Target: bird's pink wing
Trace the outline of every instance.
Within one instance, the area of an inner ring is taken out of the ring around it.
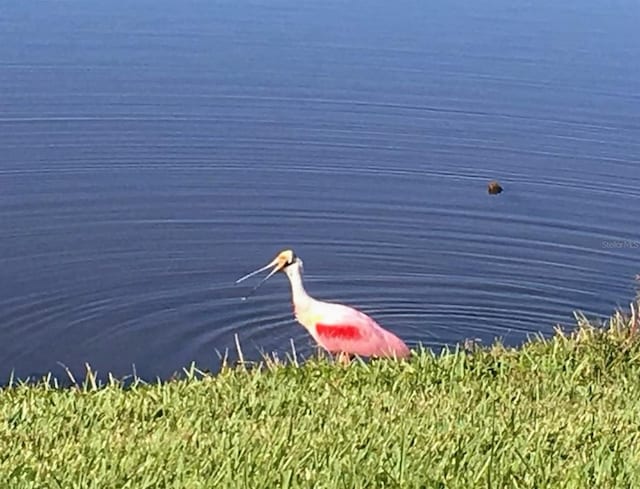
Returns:
[[[380,328],[375,321],[368,316],[350,307],[338,304],[326,304],[327,308],[323,312],[322,320],[315,324],[315,330],[317,339],[321,346],[330,352],[334,353],[345,352],[362,356],[381,356],[390,354],[394,351],[393,337]]]

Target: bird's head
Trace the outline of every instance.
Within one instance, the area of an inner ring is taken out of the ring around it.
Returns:
[[[279,253],[270,264],[267,265],[267,267],[274,267],[275,272],[282,271],[286,269],[289,266],[295,263],[298,259],[293,250],[288,249]]]
[[[289,270],[300,269],[302,266],[302,260],[296,256],[293,250],[288,249],[281,252],[268,264],[256,270],[245,275],[237,280],[236,284],[241,282],[259,273],[271,268],[271,272],[260,282],[256,285],[252,291],[253,292],[272,276],[278,272],[283,271],[288,272]]]

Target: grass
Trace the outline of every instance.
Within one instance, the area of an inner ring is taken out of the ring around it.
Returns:
[[[57,389],[49,378],[35,385],[17,384],[0,390],[0,488],[287,488],[298,487],[337,488],[616,488],[640,487],[640,343],[636,340],[630,318],[618,312],[598,328],[579,315],[574,333],[557,332],[552,339],[535,338],[517,349],[498,344],[470,351],[417,352],[409,362],[378,361],[341,366],[319,358],[299,366],[269,361],[260,368],[228,367],[214,377],[191,369],[184,378],[161,384],[136,383],[125,388],[115,380],[101,388],[90,370],[81,386]]]

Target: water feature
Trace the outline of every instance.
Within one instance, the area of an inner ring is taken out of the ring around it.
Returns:
[[[604,316],[634,296],[634,275],[640,271],[640,78],[639,5],[635,2],[488,2],[298,2],[291,0],[255,2],[5,2],[0,11],[0,380],[62,371],[61,363],[80,373],[86,361],[102,372],[166,377],[193,361],[204,368],[216,369],[219,353],[233,347],[236,333],[248,358],[261,351],[290,351],[290,338],[301,355],[313,351],[306,332],[293,321],[286,278],[274,278],[247,302],[239,300],[250,286],[234,286],[235,278],[269,261],[281,248],[292,247],[304,259],[308,291],[317,297],[357,305],[413,345],[449,345],[471,337],[517,344],[536,331],[549,334],[556,323],[571,323],[573,309]],[[485,185],[498,178],[505,192],[489,196]]]

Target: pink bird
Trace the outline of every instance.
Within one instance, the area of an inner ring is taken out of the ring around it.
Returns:
[[[278,254],[276,258],[265,266],[238,279],[237,284],[256,274],[273,267],[272,271],[251,291],[253,292],[269,278],[279,271],[285,272],[290,282],[295,316],[297,320],[309,333],[320,346],[332,354],[338,354],[342,360],[348,359],[351,354],[367,357],[386,357],[405,358],[410,355],[410,350],[402,340],[392,333],[384,329],[369,316],[351,307],[345,305],[319,301],[308,295],[304,287],[302,278],[303,264],[302,260],[296,256],[292,250],[285,250]]]

